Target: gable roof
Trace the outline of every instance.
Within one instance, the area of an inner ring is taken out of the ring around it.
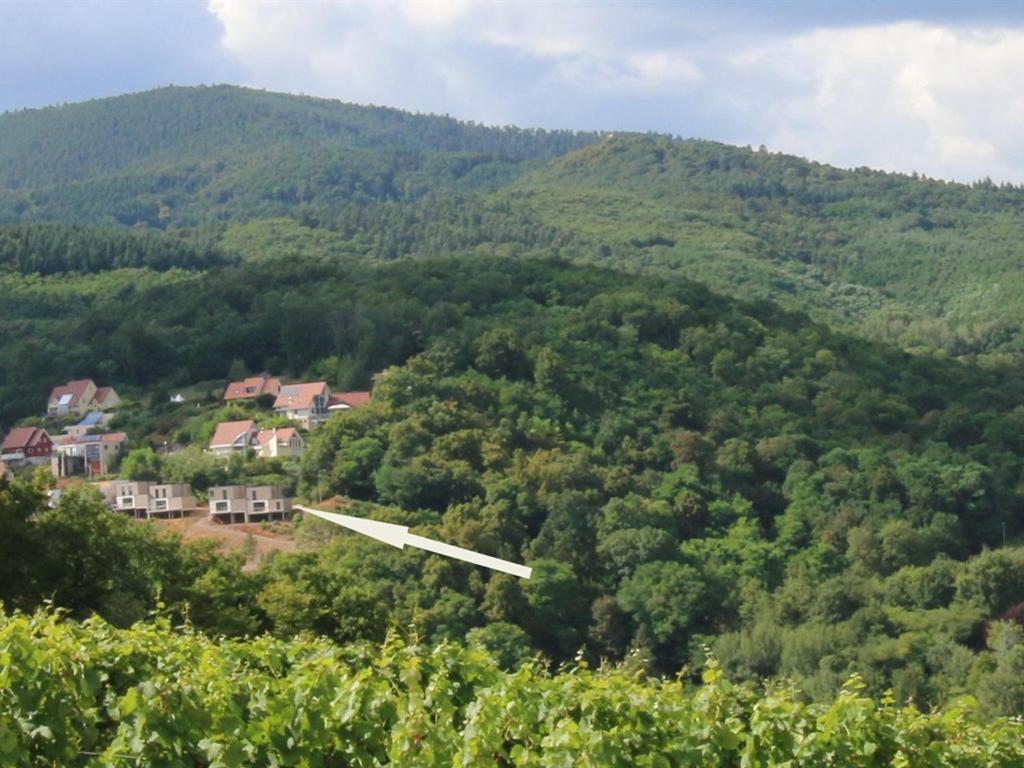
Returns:
[[[90,385],[95,387],[95,383],[90,379],[85,379],[81,380],[72,380],[61,386],[54,387],[50,395],[49,402],[70,407],[76,407]]]
[[[2,450],[6,451],[17,450],[22,450],[37,445],[44,437],[49,441],[49,437],[45,430],[37,427],[16,427],[9,432],[2,445]]]
[[[94,396],[94,401],[99,404],[103,404],[105,402],[112,396],[116,396],[114,389],[108,386],[106,387],[98,387]]]
[[[366,405],[371,401],[371,393],[368,391],[350,391],[352,392],[333,393],[329,399],[328,408],[338,410],[336,409],[357,408]]]
[[[321,395],[329,394],[329,389],[324,381],[286,385],[282,387],[274,403],[274,409],[304,410],[312,407],[314,398]]]
[[[296,428],[278,428],[276,429],[268,429],[260,430],[257,436],[257,443],[261,446],[268,444],[272,440],[276,439],[279,444],[288,444],[292,438],[298,435]]]
[[[211,448],[216,447],[234,446],[240,438],[244,437],[247,445],[252,435],[256,430],[255,423],[251,420],[243,420],[241,421],[234,421],[222,422],[217,425],[215,432],[209,444]]]
[[[230,382],[223,395],[223,399],[228,400],[255,398],[265,394],[276,394],[281,387],[279,379],[260,375],[241,380]]]

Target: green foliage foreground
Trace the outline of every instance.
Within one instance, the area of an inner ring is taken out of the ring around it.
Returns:
[[[1024,725],[1018,720],[974,721],[970,701],[930,714],[862,696],[860,680],[852,678],[832,705],[804,704],[792,690],[773,688],[763,692],[729,683],[712,660],[699,687],[645,677],[622,667],[598,672],[579,666],[553,674],[529,663],[513,673],[502,672],[484,652],[444,643],[429,649],[392,636],[384,643],[341,646],[315,639],[219,641],[160,621],[121,630],[96,618],[79,624],[48,612],[0,617],[0,765],[321,766],[437,766],[696,766],[837,765],[1018,766],[1024,763]]]

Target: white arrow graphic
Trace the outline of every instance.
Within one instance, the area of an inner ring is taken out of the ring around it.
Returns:
[[[531,578],[532,568],[413,534],[408,533],[408,526],[382,522],[335,513],[327,512],[299,505],[293,505],[296,509],[402,549],[407,545],[526,579]]]

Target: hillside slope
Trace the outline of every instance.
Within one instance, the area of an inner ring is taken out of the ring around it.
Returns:
[[[298,204],[409,197],[424,193],[428,187],[456,179],[466,188],[511,176],[520,163],[556,156],[596,140],[595,134],[477,126],[449,118],[227,86],[185,88],[175,87],[70,105],[0,114],[0,220],[55,220],[149,225],[194,224],[213,215],[222,218],[248,218],[270,212],[279,214]]]
[[[1024,191],[985,183],[969,186],[863,169],[843,170],[798,158],[707,142],[646,135],[610,135],[484,127],[447,118],[225,86],[203,88],[171,88],[72,105],[0,115],[0,222],[57,222],[159,228],[201,228],[252,255],[287,244],[302,253],[355,254],[370,258],[433,257],[473,251],[558,256],[624,270],[686,276],[743,298],[769,298],[855,332],[910,348],[963,355],[1024,350]]]
[[[1024,308],[1024,190],[983,184],[971,186],[861,169],[846,171],[790,156],[746,150],[710,142],[632,136],[608,139],[553,161],[514,184],[544,224],[573,233],[595,248],[590,254],[615,266],[663,272],[678,271],[723,289],[782,301],[814,311],[819,317],[912,346],[937,347],[960,353],[998,348],[1019,350]]]
[[[523,584],[464,565],[301,524],[319,547],[279,555],[258,572],[202,576],[187,561],[178,580],[168,562],[153,570],[130,537],[123,557],[139,564],[110,571],[103,538],[92,533],[99,505],[71,501],[33,528],[36,509],[5,505],[10,535],[1,556],[0,601],[28,608],[47,598],[83,617],[95,610],[129,624],[162,602],[213,634],[312,631],[338,640],[381,639],[387,626],[414,627],[423,639],[462,639],[477,630],[518,659],[540,651],[555,662],[572,660],[582,647],[590,660],[639,657],[661,673],[700,663],[711,644],[732,673],[754,679],[782,674],[798,681],[811,696],[827,700],[850,674],[858,671],[876,694],[893,686],[898,699],[938,705],[965,691],[992,697],[992,712],[1021,712],[1024,688],[995,695],[1021,669],[1023,644],[991,634],[992,621],[1014,608],[1024,587],[1024,550],[1018,547],[1024,503],[1024,378],[1019,367],[983,368],[864,342],[766,302],[746,303],[712,293],[699,284],[548,260],[469,256],[382,264],[365,259],[269,257],[222,262],[182,246],[176,258],[195,260],[194,269],[162,269],[174,251],[164,236],[132,242],[134,259],[99,261],[93,273],[77,275],[46,259],[47,274],[22,273],[16,257],[0,275],[2,326],[15,332],[0,339],[0,381],[0,421],[39,411],[53,382],[84,375],[115,386],[128,403],[111,427],[127,431],[134,446],[189,445],[186,450],[150,455],[154,474],[206,491],[209,486],[269,475],[309,498],[340,496],[359,506],[354,512],[417,527],[417,533],[534,566],[534,578]],[[299,465],[263,460],[221,462],[202,452],[217,420],[272,417],[268,410],[206,410],[208,422],[194,422],[202,402],[168,403],[167,394],[196,382],[222,380],[231,366],[328,383],[339,390],[366,387],[373,371],[389,368],[367,407],[337,416],[311,434]],[[75,266],[125,235],[69,231],[54,240]],[[142,529],[121,517],[126,538]],[[34,229],[19,242],[43,243]]]

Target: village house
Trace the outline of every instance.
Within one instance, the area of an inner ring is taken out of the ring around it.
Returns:
[[[51,471],[57,478],[83,475],[92,476],[109,474],[117,458],[122,454],[128,437],[122,432],[82,435],[72,438],[67,436],[55,443],[55,450],[51,458]]]
[[[258,455],[264,458],[284,457],[301,455],[304,449],[304,441],[296,428],[275,428],[271,429],[260,430],[257,435],[256,444]]]
[[[90,432],[105,428],[113,416],[108,413],[104,413],[100,411],[91,411],[85,415],[81,421],[73,425],[65,427],[62,431],[73,438],[77,438]]]
[[[17,427],[10,431],[0,447],[0,459],[11,467],[44,464],[48,463],[53,449],[53,442],[46,430],[36,427]]]
[[[292,505],[291,499],[286,497],[281,488],[270,486],[249,486],[247,490],[247,522],[259,522],[264,520],[283,519],[291,509]]]
[[[196,501],[188,484],[160,484],[143,481],[117,483],[114,508],[137,519],[168,518],[182,518],[196,509]]]
[[[208,499],[209,513],[212,520],[219,523],[229,524],[244,523],[246,519],[247,505],[246,490],[245,486],[234,485],[230,486],[212,487],[208,489]]]
[[[282,489],[271,486],[234,486],[210,487],[208,494],[210,518],[216,522],[227,524],[238,523],[252,523],[285,518],[292,508],[292,500],[286,497]]]
[[[264,374],[256,376],[247,378],[243,380],[230,382],[224,393],[223,398],[226,401],[253,399],[266,395],[277,396],[281,388],[280,380]]]
[[[352,392],[335,393],[331,394],[328,403],[328,412],[348,410],[361,407],[367,404],[371,401],[371,392],[367,391],[350,391]]]
[[[329,415],[328,408],[331,392],[325,381],[311,383],[291,384],[282,386],[273,406],[276,412],[298,423],[306,429],[311,430],[325,421]]]
[[[99,387],[90,379],[68,381],[65,385],[55,387],[49,396],[46,413],[50,416],[83,415],[94,410],[103,411],[111,409],[120,404],[120,399],[112,387]]]
[[[253,420],[222,422],[218,424],[209,445],[209,451],[220,457],[227,458],[234,454],[244,454],[249,450],[255,448],[259,432]]]
[[[150,502],[149,490],[152,483],[145,481],[120,482],[115,488],[114,509],[129,514],[133,517],[138,518],[148,517]]]
[[[155,484],[150,487],[150,503],[149,518],[169,518],[182,517],[196,510],[197,505],[190,486],[186,484]]]

